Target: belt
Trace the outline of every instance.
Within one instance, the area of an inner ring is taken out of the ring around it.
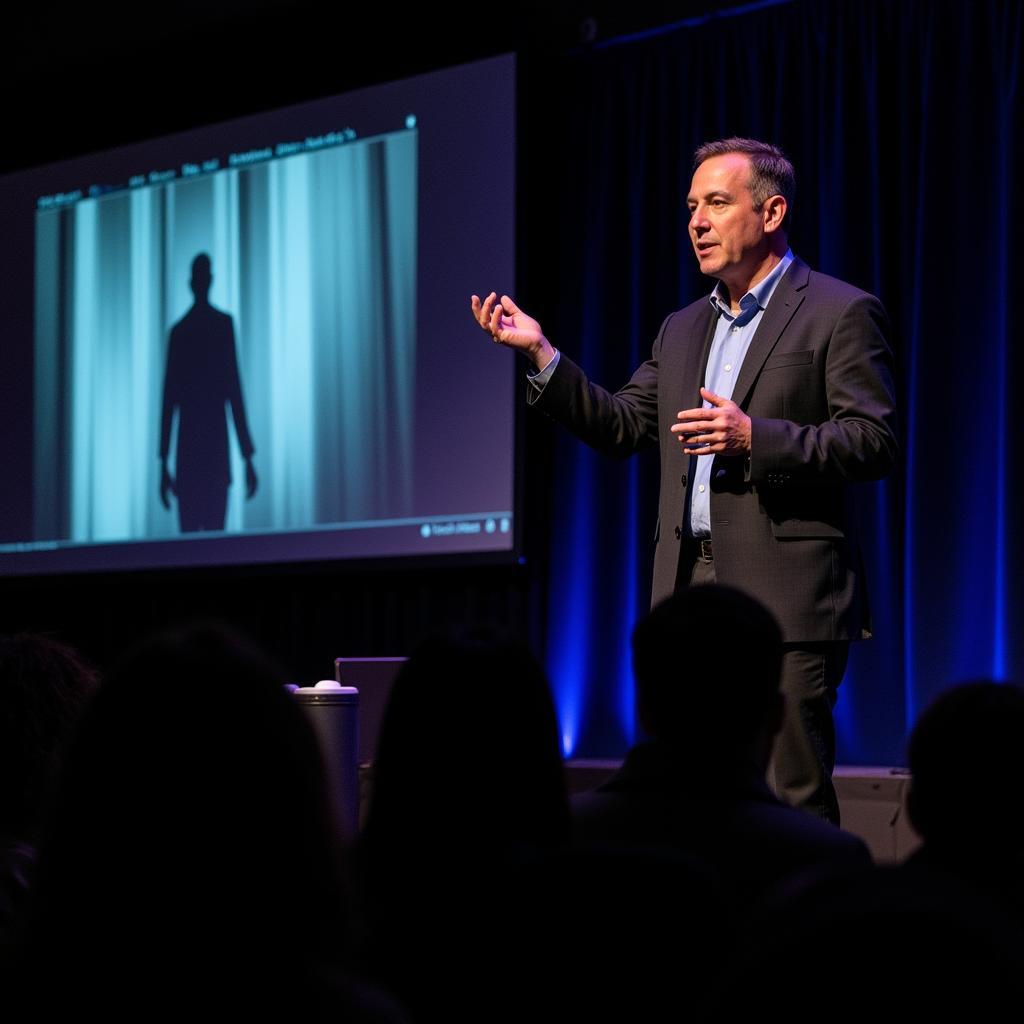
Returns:
[[[686,538],[686,542],[693,557],[706,561],[713,561],[712,539],[708,538]]]

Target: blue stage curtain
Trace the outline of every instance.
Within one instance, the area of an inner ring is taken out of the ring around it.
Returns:
[[[686,229],[692,152],[703,141],[739,133],[779,143],[797,165],[798,191],[791,244],[812,266],[878,294],[889,311],[899,369],[903,462],[892,478],[861,490],[875,639],[855,646],[837,710],[840,761],[853,764],[903,764],[905,739],[922,707],[949,683],[975,676],[1024,679],[1022,449],[1010,399],[1015,385],[1024,387],[1023,332],[1012,313],[1024,266],[1017,238],[1024,229],[1021,54],[1023,6],[1016,0],[926,2],[797,0],[754,5],[574,55],[560,91],[564,146],[559,155],[566,204],[559,251],[559,299],[544,324],[551,338],[600,382],[614,390],[646,356],[663,316],[711,290],[697,272]],[[555,455],[549,598],[549,668],[559,702],[566,752],[582,757],[620,754],[635,737],[628,644],[631,624],[647,607],[657,484],[655,460],[611,463],[559,433]]]

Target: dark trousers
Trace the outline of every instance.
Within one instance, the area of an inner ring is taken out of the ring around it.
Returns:
[[[835,733],[833,715],[837,689],[845,672],[849,651],[849,641],[789,643],[784,646],[780,684],[785,700],[785,712],[782,726],[776,738],[766,777],[769,784],[779,798],[837,825],[840,821],[839,806],[832,779],[835,762]],[[714,563],[711,559],[695,557],[689,574],[681,564],[680,579],[688,579],[691,586],[716,583]]]

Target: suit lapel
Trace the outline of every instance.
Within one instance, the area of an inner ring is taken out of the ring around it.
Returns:
[[[693,335],[704,338],[699,346],[688,346],[680,376],[683,391],[681,408],[699,408],[703,401],[699,392],[705,381],[707,365],[714,336],[717,317],[711,303],[707,301],[705,310],[699,314]]]
[[[792,264],[777,286],[764,312],[744,359],[737,379],[732,398],[741,408],[745,408],[754,384],[765,362],[803,301],[810,271],[808,266],[796,257]]]
[[[699,389],[703,381],[716,319],[712,306],[708,302],[705,307],[689,308],[680,312],[669,326],[660,359],[659,376],[659,404],[662,416],[673,423],[676,413],[681,410],[701,406]]]

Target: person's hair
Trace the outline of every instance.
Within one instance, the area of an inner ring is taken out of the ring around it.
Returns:
[[[76,650],[45,635],[21,634],[0,637],[0,831],[26,838],[32,838],[58,776],[67,741],[88,698],[97,686],[97,673],[83,661]]]
[[[693,166],[694,171],[709,158],[735,153],[747,156],[751,167],[748,185],[756,210],[760,210],[764,203],[773,195],[782,195],[786,201],[787,208],[781,227],[788,234],[791,226],[796,192],[795,173],[793,165],[780,148],[772,144],[748,138],[735,136],[724,139],[705,143],[695,151]]]
[[[781,630],[771,613],[752,597],[723,584],[687,588],[663,601],[635,626],[632,639],[634,672],[641,720],[659,738],[694,749],[703,749],[710,742],[743,748],[754,740],[777,708],[782,652]]]
[[[133,954],[188,928],[192,934],[190,955],[198,962],[214,947],[266,956],[289,941],[302,941],[311,959],[332,954],[344,937],[343,879],[322,759],[312,724],[282,684],[281,672],[245,639],[213,623],[173,630],[144,641],[111,670],[86,709],[69,752],[52,819],[41,843],[32,936],[42,949],[69,948],[105,921],[109,943],[90,950],[89,956]]]
[[[367,821],[363,833],[364,847],[408,850],[410,843],[433,844],[479,843],[496,849],[518,844],[551,846],[567,839],[568,809],[557,720],[546,675],[528,648],[520,641],[489,628],[477,628],[427,639],[400,670],[388,700],[381,729]]]
[[[1019,799],[1024,780],[1020,751],[1024,736],[1024,688],[1014,684],[982,680],[960,684],[940,694],[926,709],[915,726],[908,743],[908,759],[912,782],[908,806],[912,823],[926,841],[952,851],[975,847],[978,853],[995,853],[985,847],[997,844],[1002,854],[1019,853],[1024,842],[1024,823],[1013,809]]]

